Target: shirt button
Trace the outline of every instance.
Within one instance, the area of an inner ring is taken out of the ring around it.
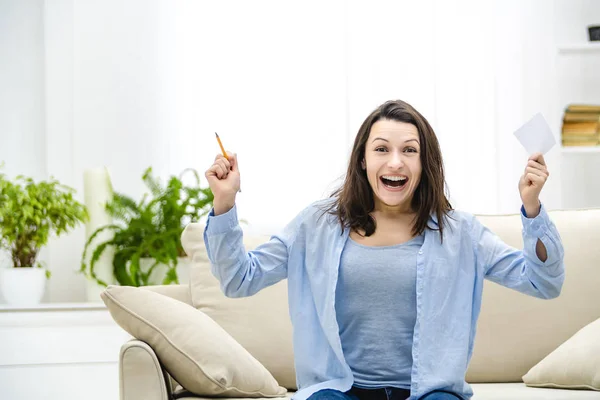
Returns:
[[[423,254],[423,252],[424,251],[420,250],[419,249],[418,254]]]

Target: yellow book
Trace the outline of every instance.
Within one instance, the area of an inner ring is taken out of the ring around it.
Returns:
[[[600,122],[600,113],[589,113],[565,112],[563,119],[563,122]]]
[[[567,109],[566,112],[591,113],[600,113],[600,105],[580,104],[570,104]]]
[[[600,135],[596,134],[591,136],[581,135],[566,135],[568,136],[563,135],[561,139],[563,146],[594,146],[600,144]]]
[[[596,141],[567,141],[563,140],[561,144],[565,147],[580,147],[587,146],[591,147],[598,146],[600,142]]]
[[[562,133],[592,134],[597,134],[600,130],[600,123],[596,122],[564,122],[562,128]]]
[[[577,140],[587,140],[585,141],[594,140],[600,140],[600,136],[598,134],[590,135],[573,134],[575,133],[571,134],[563,134],[561,138],[563,140],[570,140],[568,141]]]

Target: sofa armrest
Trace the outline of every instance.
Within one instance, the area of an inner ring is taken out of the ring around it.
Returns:
[[[125,343],[121,348],[119,359],[120,397],[121,400],[170,400],[172,392],[171,382],[169,376],[160,363],[153,349],[147,343],[134,339]]]

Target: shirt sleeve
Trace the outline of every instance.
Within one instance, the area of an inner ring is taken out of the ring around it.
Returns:
[[[280,233],[271,237],[269,241],[260,245],[252,251],[246,251],[243,242],[243,232],[239,224],[236,205],[226,213],[216,216],[214,214],[214,209],[209,213],[206,225],[202,233],[202,226],[198,224],[189,224],[185,229],[183,235],[188,235],[187,242],[199,242],[203,240],[211,266],[211,272],[219,280],[222,292],[229,297],[244,297],[253,295],[264,288],[272,285],[287,277],[287,269],[289,254],[289,249],[295,238],[298,221],[294,220]]]
[[[564,280],[564,250],[559,233],[542,204],[539,214],[534,218],[527,218],[522,207],[521,211],[523,249],[519,250],[506,244],[495,234],[473,217],[472,231],[477,259],[484,272],[486,279],[528,295],[545,299],[556,298],[560,293]],[[547,250],[547,259],[541,262],[536,253],[536,245],[539,238]]]

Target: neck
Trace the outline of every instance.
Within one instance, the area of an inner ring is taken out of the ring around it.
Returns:
[[[415,212],[410,206],[405,204],[396,206],[390,206],[379,201],[376,201],[374,207],[373,214],[385,218],[396,219],[401,218],[414,217]]]

